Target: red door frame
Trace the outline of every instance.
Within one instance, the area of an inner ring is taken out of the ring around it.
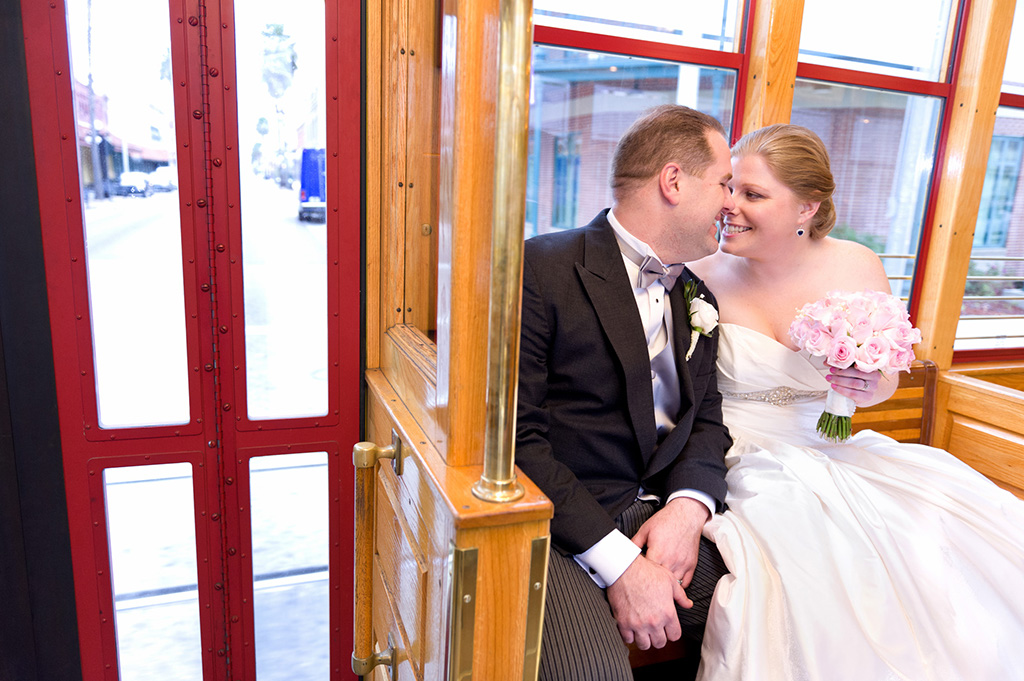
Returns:
[[[327,220],[329,407],[327,417],[254,423],[245,416],[245,363],[236,105],[234,96],[233,19],[231,1],[169,0],[174,83],[188,364],[190,423],[180,426],[104,430],[98,426],[93,364],[75,114],[64,1],[21,0],[45,263],[49,302],[83,674],[83,680],[117,679],[116,646],[101,472],[109,467],[186,461],[193,467],[203,669],[205,678],[255,679],[252,615],[252,573],[244,492],[250,455],[326,450],[329,456],[331,679],[353,679],[349,665],[352,635],[352,543],[352,468],[342,455],[360,436],[361,258],[361,25],[361,4],[334,0],[326,2],[328,216]]]

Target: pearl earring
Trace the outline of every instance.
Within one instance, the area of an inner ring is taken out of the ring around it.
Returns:
[[[802,228],[800,228],[796,230],[797,237],[801,237],[805,234],[805,230]]]

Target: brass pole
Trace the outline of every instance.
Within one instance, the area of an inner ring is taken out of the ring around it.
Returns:
[[[473,488],[473,494],[486,501],[507,502],[520,498],[525,488],[516,480],[514,463],[515,414],[518,379],[519,334],[527,163],[530,72],[532,41],[532,0],[500,0],[499,52],[494,191],[492,229],[484,467],[482,476]]]

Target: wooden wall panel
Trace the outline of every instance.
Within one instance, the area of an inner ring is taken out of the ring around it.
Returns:
[[[409,0],[408,39],[404,45],[408,79],[406,145],[405,264],[405,322],[429,335],[436,331],[437,275],[440,84],[440,6],[438,0]]]
[[[459,532],[456,540],[459,547],[477,547],[479,577],[477,585],[473,661],[473,679],[523,679],[524,650],[527,622],[527,600],[534,586],[529,582],[532,540],[549,534],[547,520],[538,520],[492,528],[479,528]],[[516,645],[494,643],[514,640]]]
[[[1024,436],[961,415],[953,415],[950,427],[949,450],[957,455],[960,459],[1005,488],[1024,498]]]
[[[436,406],[436,347],[417,329],[403,324],[391,328],[383,335],[381,366],[397,394],[401,395],[406,407],[424,433],[427,440],[434,442],[441,438],[441,425],[438,421]]]
[[[423,644],[426,633],[426,602],[428,566],[421,544],[424,534],[419,513],[403,511],[393,476],[379,475],[377,481],[375,528],[375,542],[378,578],[383,581],[397,619],[401,622],[407,654],[417,675],[422,676]]]
[[[482,472],[481,466],[454,467],[447,465],[382,371],[368,371],[367,439],[381,445],[390,443],[392,430],[401,438],[404,452],[401,475],[396,474],[389,461],[382,461],[377,471],[373,614],[374,637],[378,649],[386,648],[387,632],[401,637],[405,672],[399,671],[399,678],[446,679],[443,670],[448,633],[444,626],[449,608],[449,596],[445,591],[449,552],[453,546],[477,549],[479,554],[473,661],[475,678],[521,680],[525,641],[530,551],[533,539],[547,536],[552,504],[525,478],[526,496],[512,504],[492,504],[476,498],[470,490]]]
[[[991,383],[972,377],[942,372],[939,379],[937,394],[937,419],[935,445],[948,451],[984,474],[997,483],[1024,498],[1024,417],[1024,392]]]

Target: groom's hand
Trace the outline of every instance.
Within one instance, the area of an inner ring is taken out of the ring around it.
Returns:
[[[642,650],[664,647],[668,641],[677,641],[681,635],[681,628],[675,607],[676,603],[685,608],[692,607],[692,602],[686,597],[684,589],[670,571],[640,555],[607,590],[607,597],[623,641],[628,644],[632,643]]]
[[[646,547],[646,554],[647,559],[668,569],[684,588],[689,586],[697,563],[701,534],[704,525],[710,516],[707,507],[699,501],[686,497],[677,497],[647,520],[632,539],[634,543],[642,548]]]

